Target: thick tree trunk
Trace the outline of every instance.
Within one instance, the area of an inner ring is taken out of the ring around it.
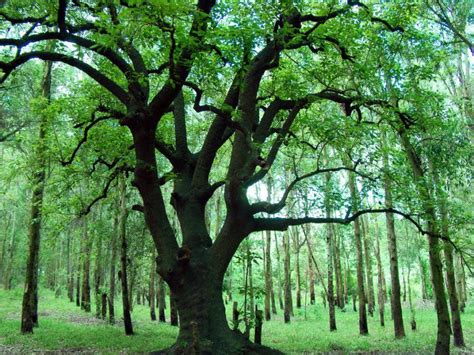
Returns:
[[[363,253],[361,230],[359,218],[354,221],[354,234],[357,256],[357,290],[359,302],[359,331],[362,336],[368,334],[368,327],[366,305],[364,285]],[[355,178],[353,173],[349,173],[349,187],[354,211],[358,210],[359,202],[359,198]]]
[[[395,338],[403,338],[405,334],[402,312],[399,275],[398,256],[397,245],[393,213],[386,213],[386,218],[387,236],[390,268],[391,288],[391,312],[394,325]],[[383,158],[385,172],[384,177],[385,204],[386,208],[393,208],[393,204],[391,184],[391,179],[388,172],[389,166],[388,153],[385,151]],[[382,143],[384,147],[386,146],[385,137],[385,133],[382,132]]]
[[[127,269],[127,249],[126,226],[126,221],[128,213],[126,206],[126,184],[124,176],[120,176],[119,180],[120,200],[119,224],[118,231],[121,242],[121,256],[120,254],[121,271],[120,275],[122,291],[122,296],[123,312],[125,335],[134,335],[130,311]]]
[[[39,255],[41,232],[43,195],[46,177],[46,152],[47,146],[46,139],[47,123],[48,119],[46,115],[42,115],[40,122],[38,142],[37,149],[35,153],[35,160],[37,163],[33,177],[33,188],[31,200],[31,215],[28,232],[29,236],[29,247],[25,279],[25,284],[22,307],[21,328],[21,333],[33,333],[33,326],[38,326],[38,277]],[[51,99],[51,81],[52,61],[45,62],[44,73],[41,85],[41,95],[49,103]]]

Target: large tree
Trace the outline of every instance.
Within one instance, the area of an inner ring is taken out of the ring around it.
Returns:
[[[172,5],[159,1],[82,1],[78,0],[38,1],[31,8],[28,0],[10,0],[0,11],[0,55],[1,82],[5,82],[17,68],[34,59],[58,62],[74,67],[94,80],[100,87],[91,93],[97,105],[90,122],[84,125],[84,137],[64,165],[71,164],[93,125],[108,119],[116,119],[131,132],[132,140],[131,148],[135,154],[133,185],[138,188],[144,204],[133,207],[143,213],[158,253],[157,270],[174,294],[180,318],[180,332],[173,351],[233,353],[258,347],[228,327],[222,296],[222,284],[227,267],[240,244],[252,232],[271,230],[286,230],[289,226],[307,223],[350,223],[371,209],[352,211],[338,217],[270,217],[284,210],[290,192],[302,179],[325,173],[347,170],[357,173],[356,168],[318,166],[290,182],[277,202],[255,201],[246,194],[250,187],[265,178],[279,156],[299,118],[317,113],[311,109],[324,101],[342,107],[347,120],[361,121],[365,107],[391,105],[382,97],[371,97],[366,86],[376,77],[376,61],[366,62],[375,48],[385,46],[379,37],[402,43],[406,40],[416,41],[416,11],[403,10],[403,4],[382,8],[351,0],[340,4],[321,2],[263,2],[253,5],[214,0],[178,1]],[[205,209],[216,190],[222,187],[225,191],[225,215],[222,226],[213,239],[206,225]],[[180,244],[166,209],[163,187],[169,181],[173,182],[171,203],[178,216],[181,239]],[[112,164],[101,156],[97,161],[113,169],[130,170],[130,163],[120,156]],[[188,94],[187,110],[179,109],[178,94],[183,91],[194,94],[191,113]],[[224,147],[231,152],[215,168]],[[45,42],[59,42],[54,51],[46,49]],[[307,72],[307,77],[297,77],[295,67]],[[169,140],[164,133],[171,126],[174,138]],[[310,124],[319,124],[313,117]]]

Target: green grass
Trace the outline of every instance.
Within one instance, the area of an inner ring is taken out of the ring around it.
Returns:
[[[165,348],[173,343],[177,334],[177,327],[150,321],[148,307],[136,305],[132,316],[136,335],[125,337],[120,319],[121,310],[118,304],[116,312],[118,321],[114,327],[94,318],[93,314],[86,314],[64,297],[55,298],[53,293],[47,290],[41,290],[39,303],[40,325],[32,335],[19,335],[22,290],[0,291],[0,353],[9,352],[21,352],[28,353],[34,350],[63,350],[99,353],[141,353]],[[327,311],[320,305],[297,310],[291,324],[284,324],[281,315],[276,316],[272,321],[263,323],[263,344],[279,349],[287,353],[304,353],[337,351],[345,353],[350,352],[372,352],[376,351],[422,353],[431,353],[434,349],[436,330],[436,316],[434,310],[427,307],[417,310],[418,331],[413,332],[409,329],[408,310],[405,310],[405,322],[407,337],[401,340],[394,340],[390,314],[386,314],[386,324],[385,329],[379,326],[377,317],[369,318],[369,336],[359,336],[357,314],[351,310],[344,312],[338,311],[336,316],[338,331],[328,332]],[[471,304],[463,315],[463,323],[465,339],[468,346],[464,351],[468,353],[474,352],[473,344],[474,338],[474,305]]]

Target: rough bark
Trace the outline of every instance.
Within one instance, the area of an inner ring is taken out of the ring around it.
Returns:
[[[170,291],[169,297],[170,301],[170,324],[173,326],[178,326],[179,321],[178,316],[178,312],[176,304],[175,296],[174,296],[173,292]]]
[[[26,269],[25,282],[22,307],[21,326],[21,333],[33,333],[33,327],[38,326],[38,278],[39,256],[41,233],[43,196],[46,177],[46,163],[47,165],[46,152],[47,146],[46,139],[48,120],[47,115],[41,115],[38,140],[37,148],[35,154],[35,159],[36,164],[32,182],[33,186],[31,201],[31,214],[28,233],[29,239],[28,256]],[[52,62],[47,61],[45,64],[41,88],[41,95],[49,103],[51,100],[51,82]]]

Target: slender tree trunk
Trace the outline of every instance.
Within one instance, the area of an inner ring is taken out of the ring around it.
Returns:
[[[102,305],[102,293],[101,291],[103,274],[102,276],[102,238],[98,234],[96,242],[96,256],[94,270],[94,285],[96,305],[96,317],[101,319],[102,309],[101,311]]]
[[[429,298],[427,288],[427,283],[426,279],[425,266],[422,259],[420,255],[418,255],[418,259],[420,270],[420,283],[422,299],[424,300],[428,300]]]
[[[333,266],[334,256],[333,254],[334,250],[334,229],[332,224],[326,224],[326,237],[327,269],[327,297],[329,313],[329,331],[336,331],[335,307],[334,292]],[[331,200],[330,196],[332,191],[331,176],[329,173],[326,173],[325,202],[325,209],[327,218],[331,218],[332,209],[331,206]]]
[[[74,287],[73,268],[71,260],[72,256],[71,255],[71,236],[69,232],[67,235],[67,245],[66,243],[67,249],[67,292],[70,302],[74,302]]]
[[[81,244],[79,244],[79,248],[77,260],[76,275],[76,306],[80,308],[81,302],[81,277],[81,250],[82,249]]]
[[[310,304],[314,305],[316,300],[315,293],[315,274],[314,267],[310,252],[308,251],[308,265],[309,273],[308,271],[309,277],[309,284],[310,300]],[[307,242],[307,243],[311,243],[309,238],[308,237]],[[309,236],[309,232],[307,232],[306,235]],[[304,229],[307,226],[303,226]]]
[[[44,189],[46,178],[46,166],[47,162],[46,153],[47,148],[46,137],[48,121],[48,117],[42,113],[40,122],[38,142],[37,148],[35,154],[36,165],[33,177],[33,188],[31,200],[31,216],[29,226],[29,249],[26,269],[25,284],[22,307],[21,328],[21,333],[33,333],[33,327],[38,326],[38,277],[39,257],[42,217],[42,209]],[[45,64],[43,77],[41,85],[41,94],[50,104],[51,98],[51,82],[52,62],[48,61]]]
[[[3,278],[4,290],[10,290],[12,286],[11,280],[12,278],[11,273],[12,275],[13,264],[16,247],[16,214],[17,213],[13,212],[13,218],[12,227],[10,239],[8,244],[7,259],[5,263],[6,264],[4,273]]]
[[[159,311],[159,321],[162,322],[166,322],[165,309],[166,290],[164,281],[161,276],[160,278],[159,276],[158,285],[158,289],[159,301],[158,305]]]
[[[446,269],[447,290],[448,292],[450,306],[453,331],[454,343],[455,347],[463,347],[465,346],[460,313],[458,295],[457,297],[456,282],[454,268],[453,247],[448,241],[443,242],[444,248],[444,253]],[[446,204],[446,194],[443,190],[437,171],[433,164],[431,165],[433,172],[434,182],[437,195],[441,221],[441,228],[443,236],[449,236],[448,215]]]
[[[300,260],[300,248],[299,235],[295,227],[294,232],[294,240],[295,250],[296,282],[296,306],[297,308],[301,308],[301,281]]]
[[[83,240],[84,246],[83,253],[84,257],[83,270],[82,286],[81,301],[81,308],[86,312],[91,312],[90,280],[90,268],[91,246],[91,242],[90,237],[88,231],[87,217],[84,217],[83,222]]]
[[[115,324],[115,309],[114,305],[116,276],[116,268],[117,248],[117,244],[118,220],[117,218],[114,218],[114,225],[113,232],[111,238],[111,253],[110,268],[109,291],[108,299],[109,319],[109,324]]]
[[[264,308],[265,318],[268,322],[271,318],[271,310],[270,312],[272,289],[272,276],[271,253],[271,232],[266,230],[265,237],[266,235],[265,244],[265,270],[264,274],[265,276],[265,291]]]
[[[400,296],[400,282],[399,277],[398,254],[393,213],[386,213],[386,218],[387,236],[389,256],[390,266],[391,290],[391,312],[394,325],[394,331],[396,339],[403,338],[405,334]],[[385,150],[383,157],[384,169],[385,169],[384,178],[385,202],[385,208],[393,208],[391,181],[388,171],[390,164],[388,154]],[[382,132],[382,144],[385,148],[387,146],[384,132]]]
[[[156,271],[156,265],[155,258],[156,256],[155,251],[152,255],[151,259],[150,270],[149,291],[149,301],[150,313],[150,317],[152,321],[156,321],[155,302],[155,276],[157,272]]]
[[[122,295],[123,313],[125,333],[127,335],[134,335],[130,311],[127,271],[127,248],[126,225],[126,221],[128,213],[126,206],[126,184],[124,176],[120,176],[119,181],[120,201],[119,228],[119,234],[121,242],[121,254],[120,258],[121,266],[121,271],[120,275],[122,290]]]
[[[336,229],[333,224],[334,233],[333,231],[334,239],[334,263],[336,286],[336,303],[341,310],[345,307],[344,292],[344,285],[342,273],[341,262],[341,252],[340,248],[342,235],[338,234]]]
[[[172,291],[170,290],[169,298],[170,300],[170,324],[173,326],[178,326],[178,314],[175,297]]]
[[[377,272],[378,276],[377,289],[378,303],[380,323],[381,326],[385,326],[384,315],[385,304],[383,288],[384,288],[384,279],[383,266],[381,260],[380,249],[378,224],[377,220],[374,221],[375,225],[375,252],[377,263]]]
[[[364,285],[363,257],[362,240],[360,222],[358,217],[354,222],[354,234],[357,256],[357,286],[359,302],[359,331],[362,336],[368,334],[368,327],[366,305]],[[349,173],[349,187],[351,195],[354,212],[358,210],[359,202],[359,198],[355,178],[353,173]]]
[[[281,310],[284,310],[284,306],[282,294],[283,292],[283,283],[281,277],[281,266],[280,249],[277,238],[275,238],[275,247],[277,259],[277,271],[278,291],[278,296],[279,306]]]
[[[371,259],[372,261],[369,245],[371,245],[370,237],[368,232],[368,228],[365,216],[361,217],[362,227],[363,234],[362,235],[365,260],[366,269],[365,267],[366,275],[366,280],[368,300],[368,309],[369,315],[373,317],[374,313],[375,299],[373,281],[372,264]]]
[[[285,253],[284,264],[284,319],[285,323],[289,323],[291,314],[291,295],[290,262],[290,253],[289,236],[289,232],[285,230],[283,238],[283,248]]]
[[[448,307],[445,295],[442,265],[440,254],[439,238],[435,237],[436,231],[435,225],[436,219],[436,214],[434,210],[434,204],[425,180],[425,176],[420,159],[410,142],[406,132],[401,130],[400,134],[401,142],[413,171],[415,181],[421,200],[423,208],[427,221],[428,243],[432,284],[435,297],[435,306],[437,314],[437,338],[435,354],[449,354],[450,342],[450,323]]]
[[[464,313],[465,304],[467,300],[466,296],[465,281],[464,267],[462,263],[462,261],[459,255],[455,253],[455,262],[456,268],[455,266],[456,276],[455,275],[456,283],[456,289],[458,293],[459,305],[460,311]]]
[[[417,326],[416,324],[415,311],[412,300],[411,284],[410,275],[410,268],[408,268],[407,276],[408,292],[408,300],[410,309],[411,317],[411,327],[412,331],[415,331]]]

